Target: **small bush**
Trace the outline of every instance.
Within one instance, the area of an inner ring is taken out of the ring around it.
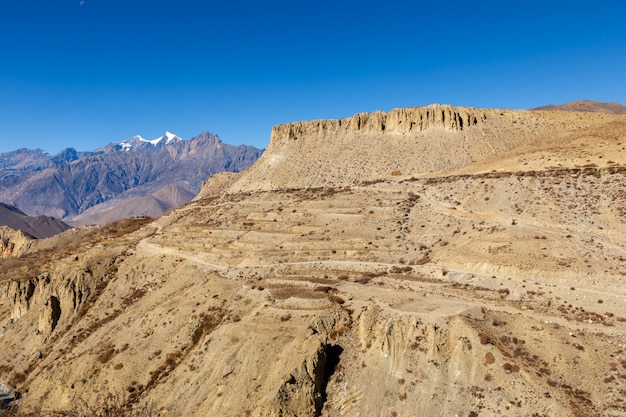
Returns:
[[[335,303],[340,304],[340,305],[345,303],[345,301],[343,298],[336,295],[332,295],[328,298]]]

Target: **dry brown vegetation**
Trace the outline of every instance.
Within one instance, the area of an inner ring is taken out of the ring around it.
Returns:
[[[118,244],[122,237],[136,231],[153,220],[147,217],[138,217],[119,221],[103,226],[88,227],[78,231],[72,230],[48,239],[40,245],[36,245],[32,250],[22,256],[3,259],[0,265],[0,281],[11,279],[26,279],[43,274],[54,262],[70,257],[78,258],[88,250],[97,245],[104,246]]]

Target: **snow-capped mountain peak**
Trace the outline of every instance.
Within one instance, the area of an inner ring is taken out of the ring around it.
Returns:
[[[181,141],[183,139],[178,136],[168,131],[166,131],[163,137],[167,138],[166,139],[166,143]]]
[[[116,144],[116,150],[121,151],[130,151],[137,146],[150,145],[154,146],[161,145],[161,146],[166,145],[177,142],[182,141],[182,138],[168,131],[166,131],[163,135],[155,139],[151,140],[144,139],[141,135],[136,135],[129,139]]]

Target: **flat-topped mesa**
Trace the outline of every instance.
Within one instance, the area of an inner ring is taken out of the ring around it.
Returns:
[[[327,132],[332,131],[352,131],[395,133],[402,134],[425,131],[430,128],[436,127],[451,131],[461,131],[485,121],[487,117],[487,113],[481,109],[435,104],[422,107],[393,109],[389,112],[376,111],[372,113],[358,113],[351,117],[337,120],[317,120],[292,123],[274,126],[272,133],[272,140],[297,139],[308,135],[312,132],[323,130]]]
[[[569,135],[578,129],[609,122],[623,116],[594,113],[535,111],[497,109],[486,109],[433,104],[423,107],[393,109],[389,112],[360,113],[348,118],[333,120],[317,120],[291,123],[274,127],[270,143],[261,158],[241,175],[231,188],[238,191],[267,190],[293,188],[349,186],[391,177],[408,177],[418,175],[435,175],[461,168],[517,147],[529,145],[538,140],[552,140]]]

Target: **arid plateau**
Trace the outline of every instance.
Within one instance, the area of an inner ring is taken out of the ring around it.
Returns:
[[[625,416],[626,408],[626,115],[588,112],[502,110],[432,105],[356,115],[348,119],[300,122],[274,127],[269,147],[254,164],[242,172],[218,174],[207,180],[195,200],[157,219],[135,218],[104,226],[86,226],[38,241],[4,227],[0,234],[0,381],[20,393],[18,414],[30,415],[74,409],[78,404],[97,404],[114,394],[132,407],[151,406],[159,416],[337,417],[342,416]]]

